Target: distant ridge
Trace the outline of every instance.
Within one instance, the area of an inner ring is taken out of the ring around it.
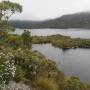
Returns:
[[[58,18],[50,20],[44,21],[11,21],[11,23],[14,27],[19,28],[85,28],[90,29],[90,12],[81,12],[83,13],[78,13],[74,14],[64,15]]]

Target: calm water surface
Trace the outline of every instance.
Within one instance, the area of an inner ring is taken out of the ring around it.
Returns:
[[[59,68],[67,75],[75,76],[80,77],[80,79],[86,82],[89,82],[90,84],[90,49],[74,49],[64,50],[57,48],[54,47],[50,44],[41,44],[43,45],[38,44],[34,44],[33,46],[33,50],[37,50],[44,54],[47,58],[53,59],[57,63]]]
[[[36,44],[33,45],[33,50],[37,50],[44,54],[46,57],[52,59],[57,62],[59,68],[67,75],[76,76],[80,77],[80,79],[86,82],[89,82],[90,84],[90,49],[74,49],[64,50],[57,48],[54,47],[50,44],[44,44],[42,45],[38,44],[34,45]],[[42,36],[46,36],[51,35],[59,34],[67,36],[71,36],[73,38],[89,38],[90,40],[90,30],[88,29],[32,29],[34,30],[30,30],[32,35]],[[25,29],[15,29],[17,30],[13,33],[16,34],[22,34],[24,30]]]
[[[32,29],[30,30],[32,35],[42,36],[46,36],[59,34],[67,36],[71,36],[73,38],[90,38],[90,30],[88,29]],[[15,29],[17,30],[13,33],[16,34],[22,34],[24,30],[25,29]]]

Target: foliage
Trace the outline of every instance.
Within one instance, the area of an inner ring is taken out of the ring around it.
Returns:
[[[30,32],[28,30],[24,30],[24,33],[22,35],[23,45],[27,47],[31,47],[32,43],[32,40]]]
[[[4,17],[5,20],[8,20],[11,16],[17,12],[20,12],[21,14],[22,10],[22,6],[16,3],[15,3],[8,1],[2,1],[0,4],[0,19],[1,21]]]
[[[90,86],[84,83],[79,79],[75,77],[72,77],[68,78],[61,72],[63,71],[58,70],[57,66],[55,62],[51,60],[47,60],[44,55],[43,55],[40,53],[36,51],[32,51],[31,49],[27,48],[22,48],[14,49],[10,47],[10,48],[3,47],[2,49],[1,47],[0,53],[1,51],[0,56],[0,74],[1,78],[0,79],[4,79],[3,80],[1,80],[5,82],[0,82],[0,85],[4,85],[1,87],[8,86],[5,84],[9,83],[9,81],[13,79],[13,80],[17,82],[21,82],[26,84],[32,87],[33,89],[33,87],[38,90],[68,90],[69,87],[69,90],[89,90],[90,88]]]
[[[43,78],[39,78],[39,81],[38,79],[37,83],[39,90],[58,90],[58,85],[56,83],[55,84],[53,80]]]
[[[69,79],[64,82],[64,85],[63,90],[87,90],[87,89],[86,85],[82,82],[81,82],[79,78],[74,77],[70,77]]]
[[[30,37],[32,36],[28,33],[30,32],[24,32],[21,36],[15,35],[9,35],[8,37],[7,44],[8,42],[10,46],[22,47],[31,48],[32,44],[42,44],[51,43],[53,46],[58,47],[64,49],[75,48],[73,49],[78,48],[90,48],[90,39],[86,39],[74,38],[73,39],[67,36],[58,35],[46,36],[34,36]]]
[[[7,38],[7,35],[10,30],[12,30],[13,32],[14,29],[10,24],[8,21],[10,17],[14,14],[18,12],[21,13],[22,11],[22,6],[16,3],[8,1],[4,1],[0,2],[0,38],[1,40]]]
[[[67,36],[57,35],[53,35],[51,36],[34,36],[32,40],[33,43],[36,44],[50,43],[54,46],[57,47],[64,49],[75,48],[90,48],[90,39],[86,39],[74,38],[73,39]]]
[[[13,47],[14,49],[17,48],[18,48],[22,46],[22,41],[20,37],[21,36],[12,35],[8,35],[7,40],[6,38],[6,42],[9,47]]]
[[[6,52],[5,48],[4,50],[0,50],[0,90],[5,90],[3,89],[7,86],[5,85],[8,84],[10,80],[14,77],[16,68],[15,68],[14,64],[14,60],[13,55],[11,52],[6,53]]]
[[[14,76],[13,80],[18,83],[19,82],[24,81],[24,77],[25,73],[21,68],[22,67],[17,66],[16,69],[17,67],[15,74],[15,76]]]

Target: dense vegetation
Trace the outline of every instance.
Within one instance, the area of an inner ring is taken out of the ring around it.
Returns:
[[[43,21],[39,22],[31,21],[11,21],[11,23],[14,27],[19,28],[83,28],[90,29],[90,12],[87,12],[83,13],[79,13],[68,15],[63,15],[62,17],[51,20]]]
[[[5,40],[6,44],[7,44],[14,47],[15,48],[20,47],[18,46],[22,47],[23,43],[29,46],[30,47],[32,47],[28,44],[32,41],[32,44],[42,44],[51,43],[53,46],[58,47],[63,49],[78,48],[90,48],[90,39],[85,39],[75,38],[71,38],[68,36],[57,35],[47,36],[31,36],[31,39],[27,40],[23,40],[25,41],[23,42],[22,37],[23,35],[20,36],[16,35],[8,35],[7,39]]]
[[[56,63],[51,60],[47,60],[42,54],[36,51],[32,51],[31,49],[25,48],[27,49],[23,48],[14,49],[11,47],[1,47],[0,56],[1,57],[0,62],[8,61],[10,61],[4,64],[1,63],[0,67],[5,65],[6,68],[8,68],[8,69],[2,69],[3,67],[0,69],[1,70],[3,71],[3,76],[1,77],[3,77],[5,81],[7,81],[6,85],[8,84],[10,80],[12,80],[16,82],[17,83],[22,82],[29,86],[31,88],[35,90],[69,90],[67,89],[72,90],[89,90],[90,88],[89,88],[90,86],[89,85],[84,83],[79,79],[75,77],[68,77],[63,74],[59,69],[58,71],[58,68],[56,64]],[[13,73],[14,77],[13,77],[11,72],[13,71]],[[13,67],[11,68],[9,70],[9,68],[9,67]],[[8,51],[9,57],[7,54]],[[10,65],[12,66],[7,66]],[[11,63],[12,61],[12,65]],[[14,61],[14,65],[13,63]],[[8,78],[7,76],[8,74]]]
[[[34,36],[32,42],[36,44],[50,43],[54,46],[57,47],[65,49],[74,48],[90,48],[90,39],[85,39],[75,38],[71,38],[68,36],[57,35],[54,35],[50,36]]]

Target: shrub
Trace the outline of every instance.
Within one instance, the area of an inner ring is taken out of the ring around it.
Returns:
[[[40,90],[58,90],[58,87],[56,83],[54,83],[54,81],[49,79],[41,78],[39,78],[37,82],[37,84]]]
[[[4,90],[3,89],[6,85],[7,84],[8,84],[11,79],[12,81],[13,76],[14,78],[16,67],[14,65],[13,54],[10,52],[7,53],[5,49],[3,50],[1,50],[0,53],[0,90]]]
[[[86,85],[82,82],[81,82],[79,78],[75,77],[70,77],[69,79],[64,82],[64,85],[63,90],[87,90],[87,89]]]

